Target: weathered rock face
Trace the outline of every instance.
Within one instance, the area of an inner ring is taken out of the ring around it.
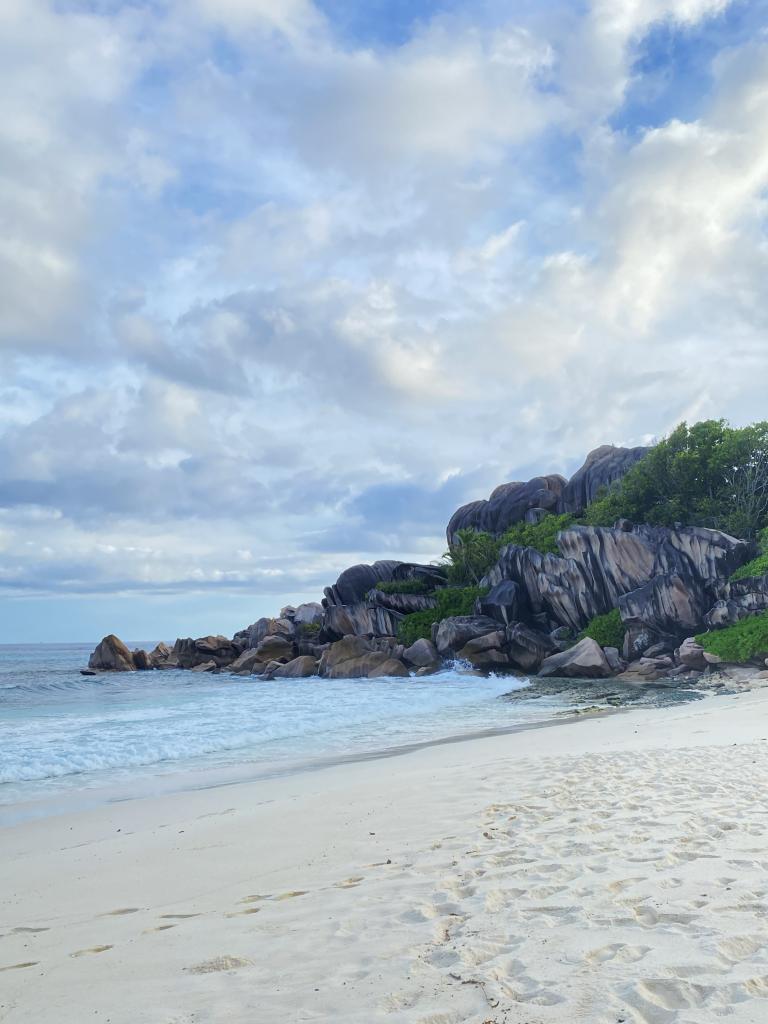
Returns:
[[[150,656],[145,649],[137,649],[132,652],[132,658],[135,668],[140,671],[145,671],[150,669],[153,667]]]
[[[590,452],[585,462],[570,479],[564,489],[558,511],[578,514],[594,501],[602,488],[608,488],[619,480],[642,458],[651,450],[647,447],[623,448],[605,444]]]
[[[525,616],[524,603],[527,595],[524,595],[519,584],[512,580],[504,580],[492,587],[487,595],[478,600],[476,610],[479,614],[492,618],[506,626],[518,621]]]
[[[504,650],[505,640],[505,634],[502,629],[495,632],[486,634],[470,640],[462,647],[457,656],[461,660],[467,661],[475,667],[487,670],[499,667],[506,667],[510,664],[508,656]]]
[[[306,678],[316,675],[318,670],[318,661],[314,658],[310,656],[300,656],[274,669],[273,678]]]
[[[612,669],[600,645],[594,640],[587,637],[565,652],[552,655],[544,660],[539,671],[539,676],[560,676],[568,678],[594,678],[607,677],[612,674]]]
[[[169,661],[173,661],[179,668],[190,669],[213,659],[216,667],[222,667],[228,665],[234,661],[238,655],[239,651],[230,640],[222,636],[210,636],[196,639],[188,638],[176,639]]]
[[[257,671],[265,665],[256,649],[250,649],[243,652],[229,667],[230,672],[242,674],[250,674],[256,667]]]
[[[501,485],[495,489],[488,500],[474,501],[458,509],[451,518],[446,531],[449,545],[454,543],[459,530],[467,528],[499,535],[515,523],[522,521],[529,509],[539,508],[555,512],[566,485],[565,477],[555,475],[536,477],[526,482],[513,482]]]
[[[110,634],[102,639],[89,658],[88,667],[93,670],[106,671],[132,671],[136,670],[130,650],[116,635]]]
[[[486,616],[453,616],[440,621],[435,640],[435,645],[440,655],[446,657],[455,655],[471,640],[484,636],[489,633],[496,633],[499,629],[499,622]]]
[[[159,642],[149,655],[150,662],[152,668],[158,668],[169,659],[171,652],[171,648],[163,642]]]
[[[397,564],[392,573],[392,581],[403,581],[420,580],[434,587],[445,585],[446,581],[446,571],[441,566],[428,564],[402,562]]]
[[[294,626],[315,625],[321,624],[324,616],[324,610],[322,606],[319,602],[310,602],[299,605],[296,609],[292,618]]]
[[[435,598],[427,595],[415,594],[389,594],[374,589],[370,594],[367,604],[387,609],[405,615],[434,608],[436,604]]]
[[[389,658],[368,672],[368,678],[395,677],[409,677],[410,673],[406,667],[399,659]]]
[[[259,643],[255,649],[255,653],[259,661],[266,664],[272,661],[288,661],[292,659],[293,655],[293,643],[285,637],[274,635],[266,637]]]
[[[687,637],[677,650],[676,655],[678,662],[682,665],[693,670],[702,671],[706,668],[707,663],[704,657],[704,648],[692,637]]]
[[[511,664],[518,669],[525,672],[533,672],[537,670],[544,659],[551,655],[556,649],[556,644],[548,635],[519,623],[514,623],[506,629],[506,648]]]
[[[358,564],[347,569],[342,572],[333,586],[324,589],[326,606],[352,605],[362,601],[369,591],[373,590],[378,582],[387,582],[391,580],[395,569],[403,563],[390,560],[383,560],[370,564]]]
[[[684,638],[700,627],[711,599],[707,595],[705,588],[698,578],[688,574],[684,577],[675,573],[656,576],[641,587],[619,598],[619,606],[623,622],[629,627],[647,630],[653,637]]]
[[[488,500],[474,501],[458,509],[448,523],[447,536],[449,545],[454,544],[459,529],[468,528],[500,536],[512,525],[525,519],[531,510],[538,510],[536,518],[543,512],[561,513],[565,512],[578,513],[593,501],[602,487],[607,487],[621,479],[631,467],[650,450],[642,447],[627,449],[606,445],[596,449],[589,454],[584,464],[568,482],[560,475],[540,476],[526,482],[512,482],[496,488]]]
[[[384,607],[366,602],[358,602],[352,605],[330,606],[326,608],[323,622],[322,633],[327,639],[338,639],[351,634],[361,636],[373,635],[377,636],[396,635],[403,614]]]
[[[768,609],[768,574],[760,577],[754,577],[726,584],[721,588],[720,597],[704,618],[708,628],[719,628],[734,624],[741,619]]]
[[[416,668],[430,668],[436,666],[439,662],[439,655],[436,647],[432,642],[424,638],[420,638],[414,642],[411,646],[405,649],[403,653],[404,660],[409,664]]]
[[[254,623],[234,635],[232,642],[235,647],[240,651],[245,649],[254,648],[266,637],[275,635],[292,638],[295,632],[294,620],[282,617],[274,618],[262,617]]]
[[[680,577],[686,585],[690,583],[699,623],[687,625],[692,615],[684,616],[680,607],[675,610],[660,584],[655,583],[653,593],[644,592],[635,603],[628,600],[625,604],[629,621],[637,620],[643,627],[663,634],[673,629],[680,639],[702,624],[710,588],[714,590],[718,578],[727,578],[745,559],[749,550],[746,544],[719,531],[696,528],[669,529],[640,526],[628,530],[624,528],[574,527],[560,533],[558,541],[563,557],[541,554],[531,549],[510,545],[503,549],[498,563],[484,579],[483,584],[494,587],[506,579],[518,584],[529,612],[525,618],[538,625],[563,626],[579,631],[594,617],[620,605],[620,599],[661,576],[669,577],[666,590],[678,599],[672,578]],[[652,620],[650,612],[659,613],[659,620]]]

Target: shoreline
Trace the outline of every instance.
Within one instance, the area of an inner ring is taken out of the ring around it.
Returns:
[[[766,925],[761,902],[768,859],[768,812],[754,794],[768,761],[768,691],[758,690],[671,706],[573,718],[562,726],[466,740],[288,777],[127,801],[59,817],[28,821],[5,830],[0,859],[3,885],[0,950],[2,1020],[9,1024],[55,1019],[62,1024],[79,1024],[87,1018],[118,1024],[202,1024],[208,1022],[341,1021],[386,1020],[396,1024],[421,1024],[428,1021],[569,1024],[573,1021],[708,1024],[727,1011],[734,1022],[758,1024],[767,1005]]]
[[[226,766],[201,766],[193,764],[169,768],[163,761],[124,770],[135,774],[126,780],[112,779],[92,779],[79,788],[76,784],[77,774],[49,779],[56,787],[53,794],[0,803],[0,830],[28,821],[69,814],[109,804],[251,783],[321,771],[338,766],[400,757],[424,748],[543,729],[636,709],[632,702],[622,705],[576,702],[568,706],[551,710],[550,716],[539,720],[517,722],[511,725],[495,725],[379,747],[325,754],[276,762],[261,762],[247,757]],[[658,683],[644,687],[649,693],[656,689],[673,689],[699,695],[676,701],[671,706],[709,697],[712,691],[687,690]],[[569,686],[605,683],[605,680],[569,680]],[[534,676],[523,689],[535,689],[537,681]],[[518,688],[495,699],[502,700],[520,692]],[[26,784],[8,782],[9,787]]]

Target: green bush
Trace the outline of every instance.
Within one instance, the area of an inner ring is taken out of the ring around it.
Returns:
[[[493,566],[498,558],[500,545],[498,540],[489,533],[475,531],[468,528],[458,531],[455,541],[443,555],[444,565],[449,584],[459,587],[464,587],[479,584],[480,580]]]
[[[505,532],[500,541],[500,547],[510,544],[533,548],[542,553],[559,554],[556,539],[559,532],[566,529],[574,523],[574,517],[569,514],[556,515],[547,513],[538,524],[530,524],[523,522],[516,523]]]
[[[377,583],[375,589],[386,594],[429,594],[433,592],[435,588],[434,584],[422,579],[413,579],[409,580],[382,582]]]
[[[602,647],[614,647],[621,650],[624,640],[625,630],[618,607],[605,614],[594,617],[583,631],[579,635],[579,640],[589,637],[593,639]]]
[[[476,600],[488,592],[486,588],[472,587],[444,587],[435,592],[436,604],[435,608],[405,616],[398,629],[398,640],[408,646],[420,638],[431,639],[431,626],[445,618],[473,614]]]
[[[768,611],[741,620],[735,624],[720,630],[698,635],[696,639],[707,651],[729,662],[746,662],[758,655],[768,655]]]
[[[749,578],[768,574],[768,527],[760,535],[759,541],[761,549],[763,553],[734,572],[730,578],[732,581],[736,581]]]

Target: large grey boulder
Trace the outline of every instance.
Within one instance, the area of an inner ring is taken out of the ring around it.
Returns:
[[[503,580],[491,588],[487,595],[478,599],[476,610],[480,614],[494,619],[506,626],[520,620],[524,614],[523,603],[524,598],[519,584],[512,580]]]
[[[321,624],[324,616],[324,610],[322,606],[319,602],[308,602],[300,605],[295,609],[292,620],[295,627],[317,625]]]
[[[569,480],[563,491],[558,511],[578,514],[596,499],[602,489],[608,489],[617,482],[642,458],[651,450],[647,447],[624,448],[611,445],[603,445],[590,452],[584,463]]]
[[[325,610],[321,634],[328,639],[340,639],[346,635],[369,636],[389,636],[397,634],[398,627],[404,616],[401,612],[395,611],[382,605],[369,602],[357,602],[351,605],[329,605]]]
[[[512,524],[522,521],[529,509],[538,508],[553,512],[557,510],[566,482],[562,476],[555,474],[533,478],[525,482],[518,481],[502,484],[493,491],[489,499],[470,502],[457,510],[450,519],[446,532],[449,546],[454,545],[459,530],[468,528],[501,536]]]
[[[293,655],[293,643],[284,636],[275,635],[265,637],[255,648],[255,653],[259,661],[265,664],[271,661],[288,661],[292,659]]]
[[[89,657],[88,667],[93,670],[104,671],[132,671],[136,670],[130,650],[116,635],[110,634],[103,638]]]
[[[466,645],[469,641],[490,633],[496,633],[499,629],[499,622],[486,616],[453,616],[441,621],[436,632],[435,645],[440,655],[444,657],[454,655]]]
[[[428,610],[436,607],[436,599],[432,596],[420,594],[392,594],[377,590],[372,590],[369,595],[368,603],[373,606],[387,609],[403,615],[412,614],[416,612]]]
[[[486,670],[498,667],[508,667],[510,663],[508,655],[504,649],[505,641],[505,634],[502,629],[495,632],[486,634],[470,640],[458,651],[457,656],[460,660],[467,661],[475,667]]]
[[[262,617],[245,629],[238,632],[234,635],[232,643],[240,650],[254,648],[264,639],[268,636],[282,636],[292,638],[295,632],[295,625],[292,619],[282,617],[274,618]]]
[[[511,665],[524,672],[535,672],[539,667],[544,659],[557,650],[556,643],[548,635],[519,623],[514,623],[506,629],[506,648]]]
[[[421,637],[403,651],[403,656],[406,662],[416,668],[430,668],[437,665],[440,659],[437,649],[431,641]]]
[[[553,676],[571,678],[604,678],[612,675],[612,669],[600,645],[591,638],[587,637],[568,650],[551,656],[545,659],[539,670],[539,676],[548,677]]]
[[[306,678],[314,676],[318,673],[318,661],[314,658],[310,656],[300,656],[278,667],[273,670],[273,678]]]
[[[254,668],[263,667],[265,663],[256,649],[249,649],[242,652],[235,661],[230,664],[229,671],[241,674],[250,674]]]
[[[369,670],[367,677],[372,678],[390,677],[393,678],[406,678],[410,676],[410,673],[402,661],[394,658],[389,658],[380,664]]]
[[[656,637],[684,638],[701,627],[710,599],[700,578],[687,573],[683,575],[674,573],[656,576],[642,586],[620,597],[618,603],[622,619],[626,626],[636,629],[645,629]]]
[[[685,639],[677,650],[676,655],[677,660],[681,665],[693,670],[702,671],[706,668],[707,663],[704,657],[704,648],[698,643],[694,637],[690,636]]]
[[[370,564],[360,564],[350,567],[342,572],[333,586],[324,588],[325,606],[352,605],[363,600],[369,591],[373,590],[378,582],[387,582],[391,580],[394,570],[402,563],[392,560],[383,560]]]

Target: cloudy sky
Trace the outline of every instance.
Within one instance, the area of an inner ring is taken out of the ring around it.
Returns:
[[[454,508],[502,482],[548,471],[570,472],[599,443],[641,444],[683,420],[722,415],[739,425],[768,415],[768,315],[766,209],[768,178],[768,2],[752,0],[3,0],[0,4],[0,640],[94,640],[110,630],[132,639],[232,631],[287,602],[316,598],[346,564],[381,557],[432,559],[442,553],[444,525]]]

